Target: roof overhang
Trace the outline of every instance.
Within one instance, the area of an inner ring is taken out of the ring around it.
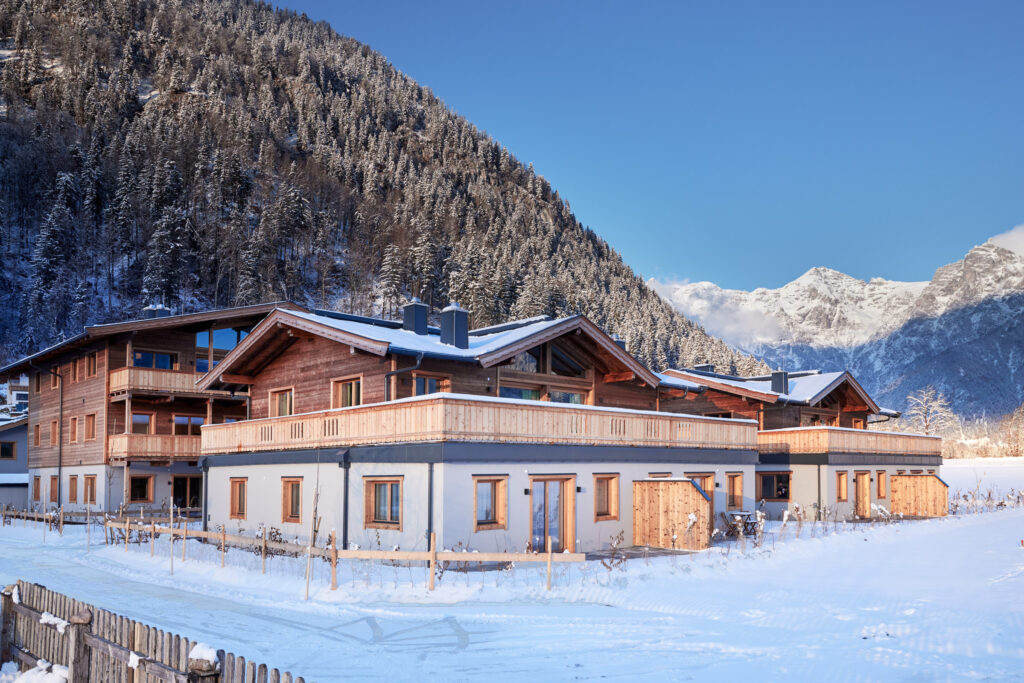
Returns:
[[[717,381],[711,377],[683,371],[676,369],[666,369],[663,374],[687,380],[711,389],[760,401],[771,404],[779,401],[779,395],[772,393],[766,393]]]
[[[832,382],[807,401],[807,405],[815,405],[846,382],[865,403],[872,414],[877,414],[881,412],[881,408],[877,404],[857,381],[848,371],[845,371]]]

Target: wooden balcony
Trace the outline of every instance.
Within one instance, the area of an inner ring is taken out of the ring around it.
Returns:
[[[756,423],[750,421],[724,420],[695,416],[477,397],[455,394],[435,394],[424,397],[292,416],[202,426],[202,454],[208,454],[439,441],[617,446],[674,447],[752,450],[756,448]]]
[[[108,454],[111,461],[140,460],[197,460],[200,455],[201,437],[190,435],[117,434],[108,436]]]
[[[941,456],[942,437],[912,434],[829,427],[808,427],[800,428],[758,431],[758,450],[762,453],[847,453],[921,455]]]
[[[229,392],[221,391],[199,391],[195,385],[196,381],[204,375],[200,373],[137,367],[123,367],[111,371],[109,375],[109,391],[112,396],[124,395],[130,392],[204,396],[230,396]]]

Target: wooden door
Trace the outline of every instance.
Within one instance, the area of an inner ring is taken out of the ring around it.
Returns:
[[[865,519],[870,517],[870,505],[871,501],[870,484],[870,472],[855,472],[855,513],[857,517]]]

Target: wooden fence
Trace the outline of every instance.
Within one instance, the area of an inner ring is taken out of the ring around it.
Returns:
[[[948,494],[948,485],[936,475],[921,474],[919,475],[891,475],[890,480],[890,510],[892,514],[899,514],[905,517],[936,517],[947,516],[949,507]]]
[[[190,660],[189,655],[195,642],[79,601],[41,586],[18,580],[16,585],[9,586],[0,593],[0,661],[19,661],[23,670],[34,669],[39,659],[68,666],[68,683],[152,683],[156,681],[183,683],[198,681],[209,683],[265,683],[269,681],[304,683],[304,679],[223,651],[217,651],[217,663],[212,665],[204,660]],[[59,623],[41,623],[45,612],[56,617]]]
[[[713,521],[711,500],[691,479],[646,479],[633,481],[633,541],[635,545],[662,548],[701,550],[709,547]]]
[[[883,432],[859,429],[828,427],[799,427],[793,428],[759,431],[757,435],[758,449],[761,453],[831,453],[926,455],[941,455],[942,437],[907,433]]]
[[[175,536],[182,538],[181,561],[187,560],[187,548],[184,540],[196,539],[219,546],[222,567],[226,566],[226,556],[228,548],[241,548],[258,552],[261,557],[261,571],[265,573],[267,555],[286,554],[297,557],[320,558],[328,562],[331,568],[331,590],[337,590],[337,567],[340,560],[363,560],[393,562],[425,562],[428,570],[427,582],[429,590],[434,590],[438,563],[475,564],[546,563],[547,589],[551,588],[552,564],[585,562],[585,553],[552,553],[550,536],[544,553],[472,552],[438,551],[436,547],[436,534],[431,532],[429,551],[350,550],[337,548],[335,534],[331,533],[325,546],[292,543],[268,539],[265,527],[260,538],[226,533],[223,529],[219,531],[206,531],[160,526],[155,523],[139,523],[131,519],[121,520],[107,520],[103,523],[109,529],[122,531],[124,548],[127,552],[132,530],[136,531],[136,542],[141,543],[144,536],[149,541],[151,557],[156,554],[156,542],[160,535],[171,535],[172,572],[173,566]],[[307,565],[307,594],[308,598],[309,569]]]

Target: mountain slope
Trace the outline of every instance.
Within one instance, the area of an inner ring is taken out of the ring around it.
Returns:
[[[475,325],[542,313],[582,312],[627,340],[630,349],[653,368],[706,361],[754,372],[764,365],[732,350],[680,315],[645,285],[608,244],[578,222],[567,204],[545,180],[368,47],[296,14],[241,0],[78,0],[0,0],[0,342],[7,358],[45,345],[90,323],[134,316],[147,303],[160,300],[181,311],[283,298],[361,313],[392,315],[405,296],[416,295],[438,309],[453,298],[472,311]]]
[[[866,282],[826,268],[816,268],[779,289],[724,290],[710,283],[655,285],[680,311],[702,322],[707,329],[741,348],[761,356],[774,367],[848,367],[888,406],[903,408],[907,394],[931,383],[949,395],[955,408],[964,415],[1004,414],[1024,401],[1024,259],[1015,238],[1021,227],[972,249],[962,260],[939,268],[929,282],[902,283],[877,279]],[[741,329],[730,327],[731,318],[755,321]]]

